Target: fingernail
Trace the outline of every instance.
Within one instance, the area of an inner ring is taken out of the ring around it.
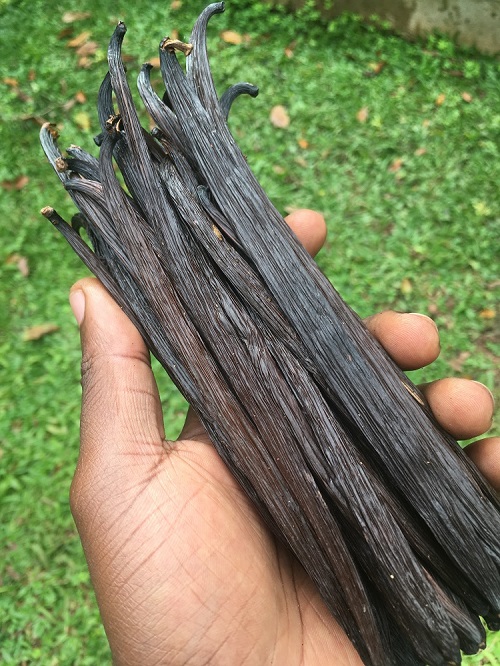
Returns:
[[[422,313],[414,312],[410,312],[412,313],[406,313],[412,316],[418,316],[425,319],[427,321],[432,323],[437,330],[437,325],[435,321],[430,317],[429,316]]]
[[[477,384],[487,391],[486,392],[490,395],[490,396],[493,407],[494,410],[495,408],[495,399],[494,395],[490,389],[483,383],[472,379],[473,383]]]
[[[85,296],[83,291],[78,289],[74,291],[70,292],[69,299],[70,305],[78,325],[80,327],[84,319],[85,309]]]

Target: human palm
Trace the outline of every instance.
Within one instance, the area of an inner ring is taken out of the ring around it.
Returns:
[[[85,315],[81,324],[83,356],[82,443],[80,457],[72,488],[71,502],[115,663],[121,665],[189,665],[288,666],[352,665],[362,663],[343,632],[327,610],[314,587],[296,560],[270,534],[214,449],[197,418],[191,412],[178,442],[165,441],[160,402],[144,343],[135,328],[96,280],[84,280],[73,288],[72,304],[81,320],[81,293],[85,299]],[[424,388],[437,418],[457,437],[474,437],[487,429],[491,420],[492,402],[488,391],[480,385],[460,380],[444,380]],[[404,368],[415,368],[434,360],[439,350],[438,334],[429,318],[384,312],[366,322],[396,361]],[[320,247],[325,233],[320,219],[310,212],[296,214],[289,222],[312,254]],[[476,445],[473,455],[494,482],[498,481],[498,441],[491,439]]]

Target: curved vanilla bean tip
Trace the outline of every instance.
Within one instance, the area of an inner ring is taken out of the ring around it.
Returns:
[[[80,213],[76,213],[71,219],[71,225],[78,234],[82,228],[87,232],[88,226],[88,222],[84,215]]]
[[[177,118],[173,112],[159,97],[153,89],[151,84],[150,75],[152,67],[149,62],[142,65],[137,81],[137,85],[139,93],[146,109],[162,133],[167,142],[177,147],[182,150],[179,139],[182,137],[182,132]]]
[[[216,103],[217,95],[209,64],[206,42],[206,34],[208,22],[212,16],[224,12],[225,7],[223,2],[209,4],[199,16],[194,25],[190,38],[193,47],[190,55],[186,60],[186,75],[187,79],[193,86],[203,106],[210,112],[216,111],[217,107]]]
[[[243,94],[247,94],[254,98],[258,95],[259,91],[258,87],[249,83],[243,82],[232,85],[227,89],[221,97],[219,103],[223,116],[227,121],[230,110],[233,103],[237,97]]]
[[[113,103],[113,90],[111,82],[111,73],[108,71],[103,79],[99,88],[97,99],[97,108],[101,132],[98,136],[94,138],[94,142],[99,146],[101,145],[109,117],[115,115],[115,111]]]

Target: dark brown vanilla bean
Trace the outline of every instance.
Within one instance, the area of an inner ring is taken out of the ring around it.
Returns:
[[[109,69],[98,95],[99,160],[74,145],[62,156],[50,127],[41,128],[42,147],[80,212],[69,226],[50,207],[43,211],[135,323],[150,348],[198,414],[221,456],[277,537],[290,548],[316,584],[329,609],[349,635],[366,665],[391,666],[459,664],[461,650],[472,654],[485,644],[480,615],[496,630],[500,620],[500,509],[498,497],[451,437],[439,428],[418,392],[327,281],[258,185],[225,123],[232,103],[239,94],[257,95],[257,88],[246,82],[229,87],[219,100],[210,72],[205,35],[210,17],[224,10],[221,2],[204,9],[187,44],[166,38],[160,42],[160,63],[166,91],[161,97],[152,89],[147,64],[138,76],[138,91],[157,128],[150,133],[140,125],[120,55],[126,27],[119,22],[108,48]],[[119,166],[127,192],[117,179],[113,162]],[[78,234],[83,225],[93,248]],[[179,63],[177,54],[186,55],[186,72]]]

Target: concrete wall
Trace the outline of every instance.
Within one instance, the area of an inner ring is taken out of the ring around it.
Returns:
[[[500,0],[333,0],[333,8],[324,11],[325,15],[332,18],[345,11],[361,14],[366,17],[376,14],[381,18],[390,21],[397,31],[406,36],[425,35],[434,30],[451,36],[464,45],[473,46],[486,53],[500,53]],[[302,4],[301,0],[279,0],[291,6],[297,7]],[[325,6],[323,0],[317,0],[319,7]]]

